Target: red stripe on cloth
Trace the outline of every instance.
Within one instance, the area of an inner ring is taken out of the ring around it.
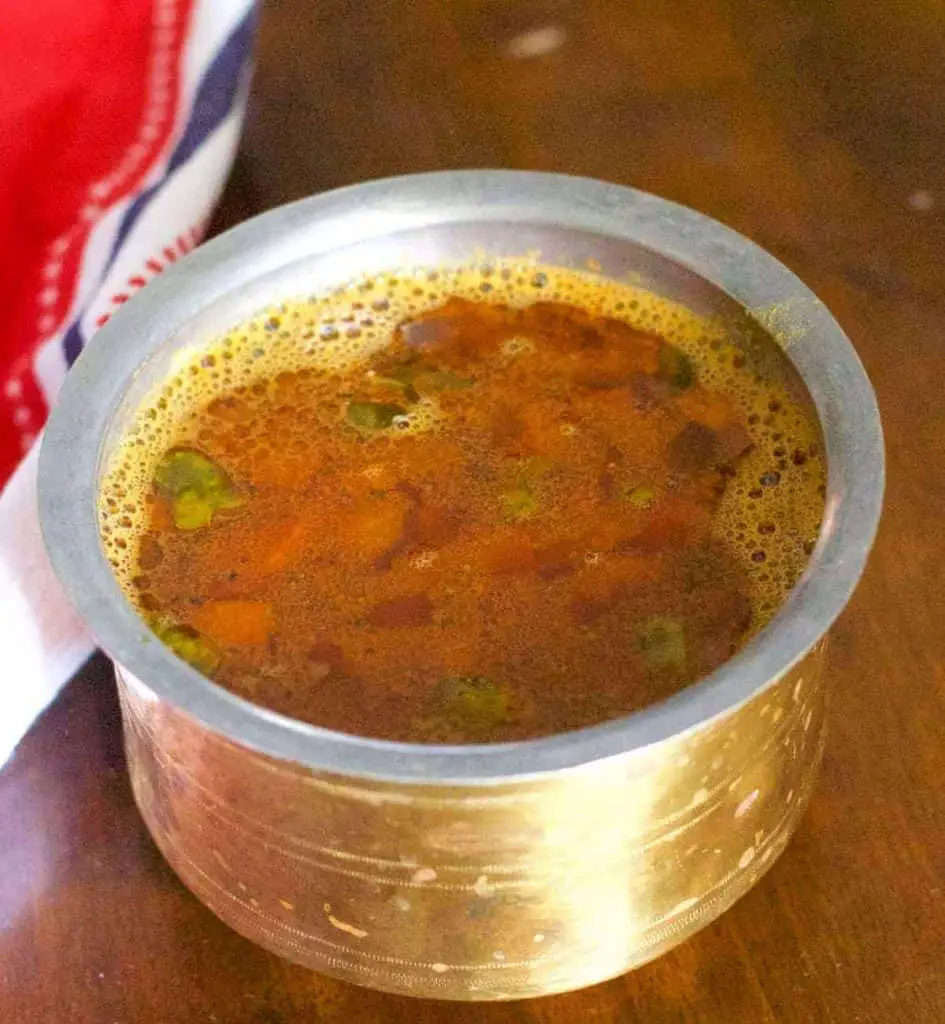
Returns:
[[[73,302],[85,245],[92,229],[109,205],[136,190],[167,146],[174,128],[180,85],[180,60],[195,0],[23,0],[5,0],[0,38],[0,257],[0,308],[5,312],[0,334],[0,486],[21,452],[21,435],[39,430],[39,426],[23,432],[2,399],[4,383],[22,378],[39,394],[29,366],[39,342],[59,327]]]
[[[206,232],[209,222],[208,217],[203,217],[191,228],[176,238],[175,247],[164,247],[158,256],[149,257],[144,261],[143,270],[150,271],[152,278],[160,274],[169,263],[176,261],[178,255],[185,255],[201,242]],[[143,273],[131,275],[127,280],[128,292],[119,292],[111,295],[109,300],[112,306],[117,307],[128,301],[134,293],[147,285],[149,279]],[[106,312],[97,316],[95,322],[98,327],[103,326],[110,318],[112,312]],[[159,258],[164,255],[164,262]]]

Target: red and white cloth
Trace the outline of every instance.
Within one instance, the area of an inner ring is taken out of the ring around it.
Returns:
[[[36,511],[34,443],[68,369],[95,330],[152,277],[200,241],[235,154],[248,90],[255,0],[4,0],[0,26],[0,492],[0,766],[28,727],[92,650],[93,643],[59,588],[42,548]]]

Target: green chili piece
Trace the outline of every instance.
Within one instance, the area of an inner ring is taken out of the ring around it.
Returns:
[[[239,507],[243,502],[226,472],[208,457],[193,449],[177,448],[168,452],[157,467],[154,480],[156,489],[170,499],[175,525],[181,530],[194,530],[208,525],[217,511]]]
[[[506,687],[484,677],[445,678],[439,685],[439,694],[448,720],[460,728],[474,734],[487,732],[508,722],[511,714],[512,703]]]
[[[628,490],[625,495],[625,499],[632,508],[639,510],[645,510],[653,506],[657,499],[657,492],[655,488],[646,484],[633,487]]]
[[[178,624],[155,626],[154,630],[160,640],[180,658],[185,661],[202,674],[209,676],[218,668],[223,654],[211,640],[189,626]]]

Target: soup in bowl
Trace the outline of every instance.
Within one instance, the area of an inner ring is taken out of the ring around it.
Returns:
[[[387,990],[457,999],[519,998],[591,984],[653,958],[713,918],[748,888],[783,849],[809,796],[824,737],[823,637],[857,582],[876,528],[882,489],[882,445],[872,392],[852,349],[829,314],[787,270],[734,232],[672,204],[600,182],[509,172],[463,172],[380,181],[271,212],[203,247],[122,309],[94,340],[71,374],[43,445],[41,491],[44,528],[56,568],[117,667],[134,794],[157,843],[188,886],[234,928],[280,954],[339,977]]]

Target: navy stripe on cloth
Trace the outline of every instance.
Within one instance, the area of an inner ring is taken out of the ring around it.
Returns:
[[[254,5],[228,38],[206,70],[195,95],[192,111],[161,179],[138,196],[128,208],[119,227],[104,274],[113,264],[126,238],[146,208],[177,170],[191,158],[198,149],[231,112],[238,96],[242,75],[251,46],[256,22],[256,9]],[[67,365],[72,365],[85,344],[77,317],[62,340]]]

